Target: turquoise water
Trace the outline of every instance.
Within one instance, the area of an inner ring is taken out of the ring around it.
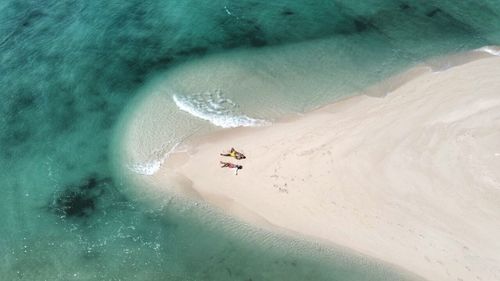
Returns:
[[[2,195],[0,201],[0,280],[387,280],[404,278],[362,258],[330,253],[325,247],[273,236],[230,220],[205,221],[196,207],[183,208],[168,202],[150,204],[125,191],[129,184],[113,173],[111,140],[122,110],[151,78],[184,63],[237,48],[258,49],[324,38],[331,39],[336,51],[324,55],[343,58],[339,66],[339,77],[349,78],[346,94],[431,56],[471,49],[500,43],[500,3],[496,1],[373,1],[369,3],[348,1],[214,1],[31,1],[5,0],[0,3],[0,93],[2,97],[0,127],[0,158]],[[298,111],[327,102],[335,97],[306,97],[292,96],[289,109]],[[266,110],[277,115],[284,113],[275,103]],[[358,84],[355,78],[361,72],[370,76]],[[240,235],[245,228],[253,235]]]

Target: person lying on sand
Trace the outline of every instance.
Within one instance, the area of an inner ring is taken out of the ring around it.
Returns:
[[[220,161],[221,167],[222,168],[226,168],[226,167],[228,168],[235,169],[235,175],[238,175],[238,170],[243,169],[243,166],[234,164],[232,163]]]
[[[219,155],[223,156],[226,156],[233,157],[238,160],[245,159],[246,157],[245,155],[237,151],[233,148],[232,147],[229,153],[222,153]]]

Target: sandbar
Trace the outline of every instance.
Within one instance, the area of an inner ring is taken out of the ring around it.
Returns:
[[[186,144],[183,151],[174,152],[156,174],[143,178],[159,186],[172,186],[172,181],[177,181],[177,192],[211,203],[229,214],[263,227],[274,226],[346,247],[405,269],[429,280],[500,280],[500,57],[483,57],[440,71],[418,70],[414,78],[399,84],[384,96],[360,95],[340,101],[294,118],[285,119],[266,127],[228,129],[190,140]],[[231,169],[219,168],[219,161],[232,160],[218,155],[232,146],[246,153],[247,159],[239,161],[244,167],[236,177]]]

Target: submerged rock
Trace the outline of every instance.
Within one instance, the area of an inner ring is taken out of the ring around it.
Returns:
[[[105,178],[99,179],[94,176],[90,176],[89,178],[79,185],[69,185],[59,194],[56,197],[50,206],[50,209],[60,216],[63,217],[90,217],[97,208],[98,200],[100,196],[104,194],[108,185],[112,182],[110,178]]]

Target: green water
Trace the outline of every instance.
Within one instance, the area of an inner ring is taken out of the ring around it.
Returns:
[[[500,40],[500,1],[358,1],[112,1],[3,0],[0,4],[0,113],[0,185],[2,189],[0,200],[0,280],[396,280],[405,278],[362,257],[353,257],[341,251],[260,232],[230,219],[217,218],[198,206],[180,206],[174,202],[147,202],[126,192],[130,185],[112,172],[112,137],[122,110],[150,78],[183,63],[236,48],[262,48],[329,37],[338,47],[338,52],[350,58],[342,62],[343,77],[355,77],[360,69],[374,74],[366,84],[431,56],[498,44]],[[306,97],[303,102],[295,102],[292,110],[320,105],[332,97]],[[279,105],[267,109],[280,115]],[[353,91],[362,86],[354,83],[348,88]]]

